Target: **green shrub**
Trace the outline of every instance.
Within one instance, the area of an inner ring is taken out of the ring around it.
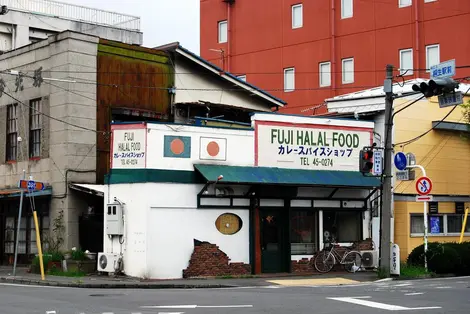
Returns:
[[[71,251],[71,259],[73,260],[80,261],[87,260],[87,257],[84,251],[80,249],[76,249],[78,250]]]
[[[455,272],[458,275],[470,275],[470,242],[464,242],[460,244],[458,243],[452,242],[454,243],[446,243],[446,245],[455,249],[459,255],[460,259],[460,263]]]
[[[426,255],[428,264],[428,270],[437,274],[461,274],[462,258],[461,256],[462,248],[457,248],[458,244],[452,243],[428,243],[428,250]],[[408,257],[407,264],[415,266],[424,266],[424,245],[420,245],[413,250]]]

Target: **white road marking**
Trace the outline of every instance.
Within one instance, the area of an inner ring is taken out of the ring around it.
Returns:
[[[56,314],[56,311],[46,311],[46,314]]]
[[[439,289],[449,289],[453,287],[448,286],[437,286],[434,288]]]
[[[425,293],[423,292],[416,292],[414,293],[407,293],[404,295],[408,296],[421,295]]]
[[[204,308],[250,308],[254,306],[252,305],[217,305],[211,306],[191,305],[167,305],[165,306],[141,306],[141,308],[165,308],[184,309]]]
[[[183,314],[186,312],[158,312],[158,314]]]
[[[351,303],[355,304],[369,307],[382,309],[386,310],[395,311],[421,310],[430,309],[439,309],[442,307],[420,307],[410,308],[396,305],[392,305],[388,304],[365,300],[361,300],[363,299],[370,298],[370,296],[364,296],[360,297],[346,297],[330,298],[326,298],[328,299],[345,302]]]
[[[23,287],[40,288],[46,288],[57,289],[61,289],[65,287],[52,286],[48,286],[30,285],[22,284],[4,283],[0,283],[0,286],[10,286]],[[69,288],[67,287],[66,287],[64,288]]]
[[[394,285],[394,287],[401,287],[413,285],[410,283],[404,283],[402,284]]]

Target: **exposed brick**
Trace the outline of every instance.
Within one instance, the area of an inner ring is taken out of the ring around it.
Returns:
[[[222,251],[221,251],[217,245],[206,242],[198,242],[198,244],[196,244],[187,268],[183,270],[183,278],[198,277],[220,276],[229,275],[244,275],[251,274],[251,267],[249,264],[241,263],[230,263],[230,258]]]

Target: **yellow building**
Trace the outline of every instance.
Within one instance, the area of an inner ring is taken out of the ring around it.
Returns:
[[[394,118],[394,136],[395,152],[413,153],[416,158],[416,164],[423,166],[433,185],[432,192],[433,202],[428,203],[428,242],[455,242],[459,240],[462,225],[464,208],[470,207],[470,127],[464,120],[462,106],[440,108],[436,97],[428,99],[423,98],[396,114]],[[423,175],[419,169],[414,169],[415,180],[401,181],[394,178],[393,241],[400,246],[400,259],[406,260],[410,252],[424,242],[424,204],[416,201],[416,180]],[[325,100],[330,115],[349,117],[353,116],[357,119],[375,120],[376,143],[384,147],[384,99],[383,86],[372,89],[339,96]],[[423,96],[411,90],[413,86],[429,79],[418,79],[408,81],[401,85],[395,84],[392,91],[401,96],[394,101],[395,113]],[[459,89],[466,95],[464,103],[470,100],[470,85],[461,83]],[[467,224],[464,241],[470,241],[470,219]],[[372,227],[380,228],[378,214],[375,214],[376,220]],[[393,174],[397,170],[393,165]],[[379,239],[375,238],[376,245]]]
[[[432,191],[433,201],[428,207],[428,242],[455,242],[459,240],[462,225],[464,208],[469,207],[470,183],[470,139],[469,126],[464,122],[462,107],[455,107],[440,108],[436,97],[429,99],[424,98],[396,115],[394,134],[395,152],[401,151],[406,153],[411,152],[416,156],[416,163],[423,166],[433,185]],[[410,181],[402,181],[396,180],[394,186],[395,197],[394,210],[394,240],[400,247],[401,257],[404,261],[412,250],[423,243],[423,232],[424,228],[423,213],[423,203],[415,201],[416,189],[416,180]],[[418,95],[395,100],[394,107],[399,109],[409,103],[409,101]],[[470,222],[466,227],[465,240],[470,241]],[[415,169],[415,179],[422,176],[421,170]],[[460,90],[467,91],[468,87],[462,86]],[[438,124],[448,113],[449,115],[444,121]],[[417,138],[409,143],[406,141]],[[466,97],[465,102],[470,99]]]

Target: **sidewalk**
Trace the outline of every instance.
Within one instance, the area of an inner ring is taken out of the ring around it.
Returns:
[[[47,275],[44,281],[41,280],[40,275],[28,273],[26,268],[17,268],[16,277],[12,276],[12,267],[0,267],[0,283],[65,287],[88,288],[121,289],[125,288],[130,289],[187,289],[249,287],[266,286],[294,286],[317,285],[335,285],[350,284],[373,281],[377,279],[375,272],[361,272],[354,274],[338,272],[306,276],[301,276],[293,274],[277,274],[270,276],[253,276],[253,278],[229,278],[225,279],[213,278],[187,279],[163,280],[145,280],[137,278],[100,276],[96,275],[83,277],[71,277],[53,276]]]

